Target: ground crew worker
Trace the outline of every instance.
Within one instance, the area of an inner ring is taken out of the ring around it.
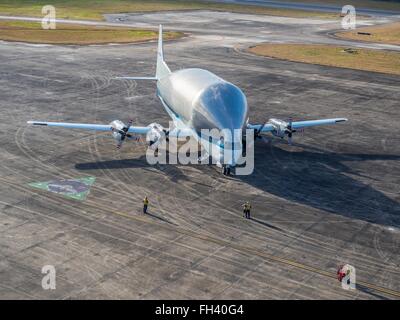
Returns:
[[[345,271],[344,268],[346,266],[342,265],[340,266],[339,267],[339,268],[337,272],[337,276],[339,281],[342,282],[342,281],[345,276],[350,274],[350,270]],[[350,282],[350,278],[347,279],[347,283],[349,286]]]
[[[243,210],[243,217],[246,217],[246,209],[247,211],[246,206],[246,202],[242,204]]]
[[[346,274],[343,271],[343,267],[345,266],[341,265],[340,265],[337,272],[337,277],[339,281],[340,282],[341,282],[343,278],[344,278]]]
[[[247,204],[247,217],[245,218],[250,219],[250,215],[251,205],[248,201]]]
[[[143,213],[145,214],[147,213],[147,209],[148,207],[149,201],[147,197],[148,196],[146,196],[143,201]]]
[[[245,218],[250,219],[250,212],[251,206],[249,202],[250,201],[246,201],[243,205],[243,210]]]

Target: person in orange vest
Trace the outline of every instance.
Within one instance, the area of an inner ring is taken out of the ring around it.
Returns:
[[[147,212],[149,201],[147,197],[148,196],[146,196],[143,201],[143,213],[146,214]]]
[[[251,206],[249,202],[250,201],[246,201],[242,206],[243,207],[243,211],[245,218],[250,219],[250,214]]]

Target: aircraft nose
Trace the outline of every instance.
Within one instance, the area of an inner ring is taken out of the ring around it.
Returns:
[[[215,128],[221,130],[235,128],[243,128],[245,122],[247,118],[248,111],[246,98],[243,92],[237,87],[232,84],[225,82],[218,82],[218,83],[211,85],[200,94],[193,103],[194,107],[193,111],[192,124],[196,130],[206,129],[211,129]]]

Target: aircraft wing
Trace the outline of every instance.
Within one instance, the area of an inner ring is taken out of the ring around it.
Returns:
[[[347,121],[347,119],[345,118],[335,118],[331,119],[327,119],[313,120],[304,121],[292,122],[292,128],[295,129],[299,129],[307,127],[317,126],[326,125],[330,125],[338,123]]]
[[[347,121],[347,119],[345,118],[333,118],[331,119],[310,120],[306,121],[296,121],[292,122],[292,129],[299,129],[307,127],[336,124],[337,123]],[[274,126],[270,123],[266,123],[265,125],[259,124],[254,124],[256,125],[249,124],[247,127],[248,129],[261,130],[260,132],[270,132],[274,130]]]
[[[61,127],[71,129],[79,129],[99,131],[111,131],[112,127],[111,128],[111,124],[104,125],[100,124],[95,124],[73,123],[51,122],[32,121],[28,121],[27,123],[33,125],[40,126]],[[140,134],[147,134],[147,132],[151,129],[148,127],[140,127],[130,126],[128,131],[129,133]]]
[[[193,130],[189,128],[174,128],[168,132],[168,136],[171,137],[180,138],[184,138],[192,136],[194,136]]]

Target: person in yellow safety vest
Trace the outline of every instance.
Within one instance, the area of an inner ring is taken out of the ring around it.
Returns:
[[[250,214],[251,206],[249,202],[250,201],[246,201],[243,205],[243,210],[245,218],[250,219]]]
[[[146,196],[143,201],[143,213],[145,214],[147,213],[147,209],[148,207],[149,201],[147,197],[148,196]]]

